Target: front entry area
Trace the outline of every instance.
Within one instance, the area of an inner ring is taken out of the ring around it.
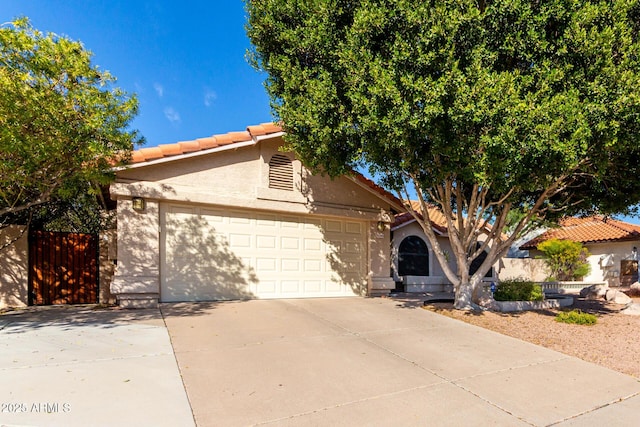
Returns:
[[[366,222],[307,215],[291,215],[261,211],[237,210],[205,206],[167,204],[162,206],[161,273],[160,301],[165,302],[228,300],[241,299],[331,297],[362,295],[366,292]]]

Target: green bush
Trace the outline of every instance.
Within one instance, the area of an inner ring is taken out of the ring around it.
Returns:
[[[541,301],[544,299],[544,295],[541,286],[521,278],[517,278],[515,279],[509,279],[501,281],[497,286],[496,290],[494,293],[494,299],[497,301]]]
[[[550,239],[539,244],[537,247],[544,255],[545,262],[550,270],[551,274],[548,280],[553,281],[579,280],[590,273],[591,267],[587,259],[591,253],[579,242],[568,240]]]
[[[580,310],[574,310],[570,311],[563,311],[558,313],[555,319],[556,321],[566,323],[572,324],[587,325],[592,325],[597,322],[597,318],[594,314],[585,313]]]

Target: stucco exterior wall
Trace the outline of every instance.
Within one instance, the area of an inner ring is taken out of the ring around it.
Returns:
[[[99,303],[104,304],[112,304],[116,302],[115,296],[111,292],[110,288],[115,272],[115,264],[117,261],[117,229],[100,232],[99,241]]]
[[[499,263],[498,276],[500,280],[504,280],[518,278],[522,278],[538,282],[545,281],[549,274],[548,268],[546,266],[544,260],[531,258],[502,258]]]
[[[146,206],[143,212],[136,212],[133,208],[131,200],[119,199],[117,209],[118,221],[117,240],[117,260],[114,277],[111,283],[110,289],[111,293],[116,295],[120,304],[126,307],[143,306],[147,307],[157,305],[159,293],[159,235],[160,231],[159,220],[159,202],[154,200],[146,200]]]
[[[18,237],[15,242],[0,252],[0,308],[13,307],[23,307],[28,305],[28,268],[29,264],[28,243],[28,231],[26,231],[20,236],[24,228],[21,226],[10,226],[0,230],[0,248]]]
[[[584,277],[583,281],[588,282],[600,282],[605,281],[611,286],[620,286],[621,265],[621,261],[626,260],[633,260],[633,255],[632,251],[634,246],[640,250],[640,241],[626,241],[620,242],[597,243],[585,245],[590,253],[588,260],[591,267],[591,271],[588,275]],[[535,250],[530,250],[530,257],[542,256],[542,252]]]
[[[277,152],[283,140],[276,138],[253,145],[183,159],[179,159],[117,171],[117,180],[111,187],[111,197],[118,201],[118,257],[115,275],[110,291],[117,295],[121,305],[155,305],[158,301],[160,277],[160,204],[168,201],[212,206],[315,215],[327,217],[351,218],[369,223],[368,244],[368,273],[369,293],[383,292],[393,288],[394,283],[389,274],[389,234],[388,225],[383,233],[376,232],[377,222],[391,223],[390,204],[367,187],[345,177],[334,179],[311,175],[298,160],[293,159],[294,191],[268,189],[269,159]],[[132,197],[145,198],[146,208],[143,212],[133,211]]]

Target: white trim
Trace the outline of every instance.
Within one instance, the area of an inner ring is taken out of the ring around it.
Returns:
[[[283,136],[286,133],[282,131],[280,132],[272,133],[263,135],[259,135],[252,138],[257,142],[259,142],[263,140],[270,139]]]

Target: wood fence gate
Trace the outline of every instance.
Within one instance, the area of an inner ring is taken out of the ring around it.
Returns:
[[[74,304],[98,303],[98,235],[85,234],[37,231],[31,231],[29,237],[29,305]]]

